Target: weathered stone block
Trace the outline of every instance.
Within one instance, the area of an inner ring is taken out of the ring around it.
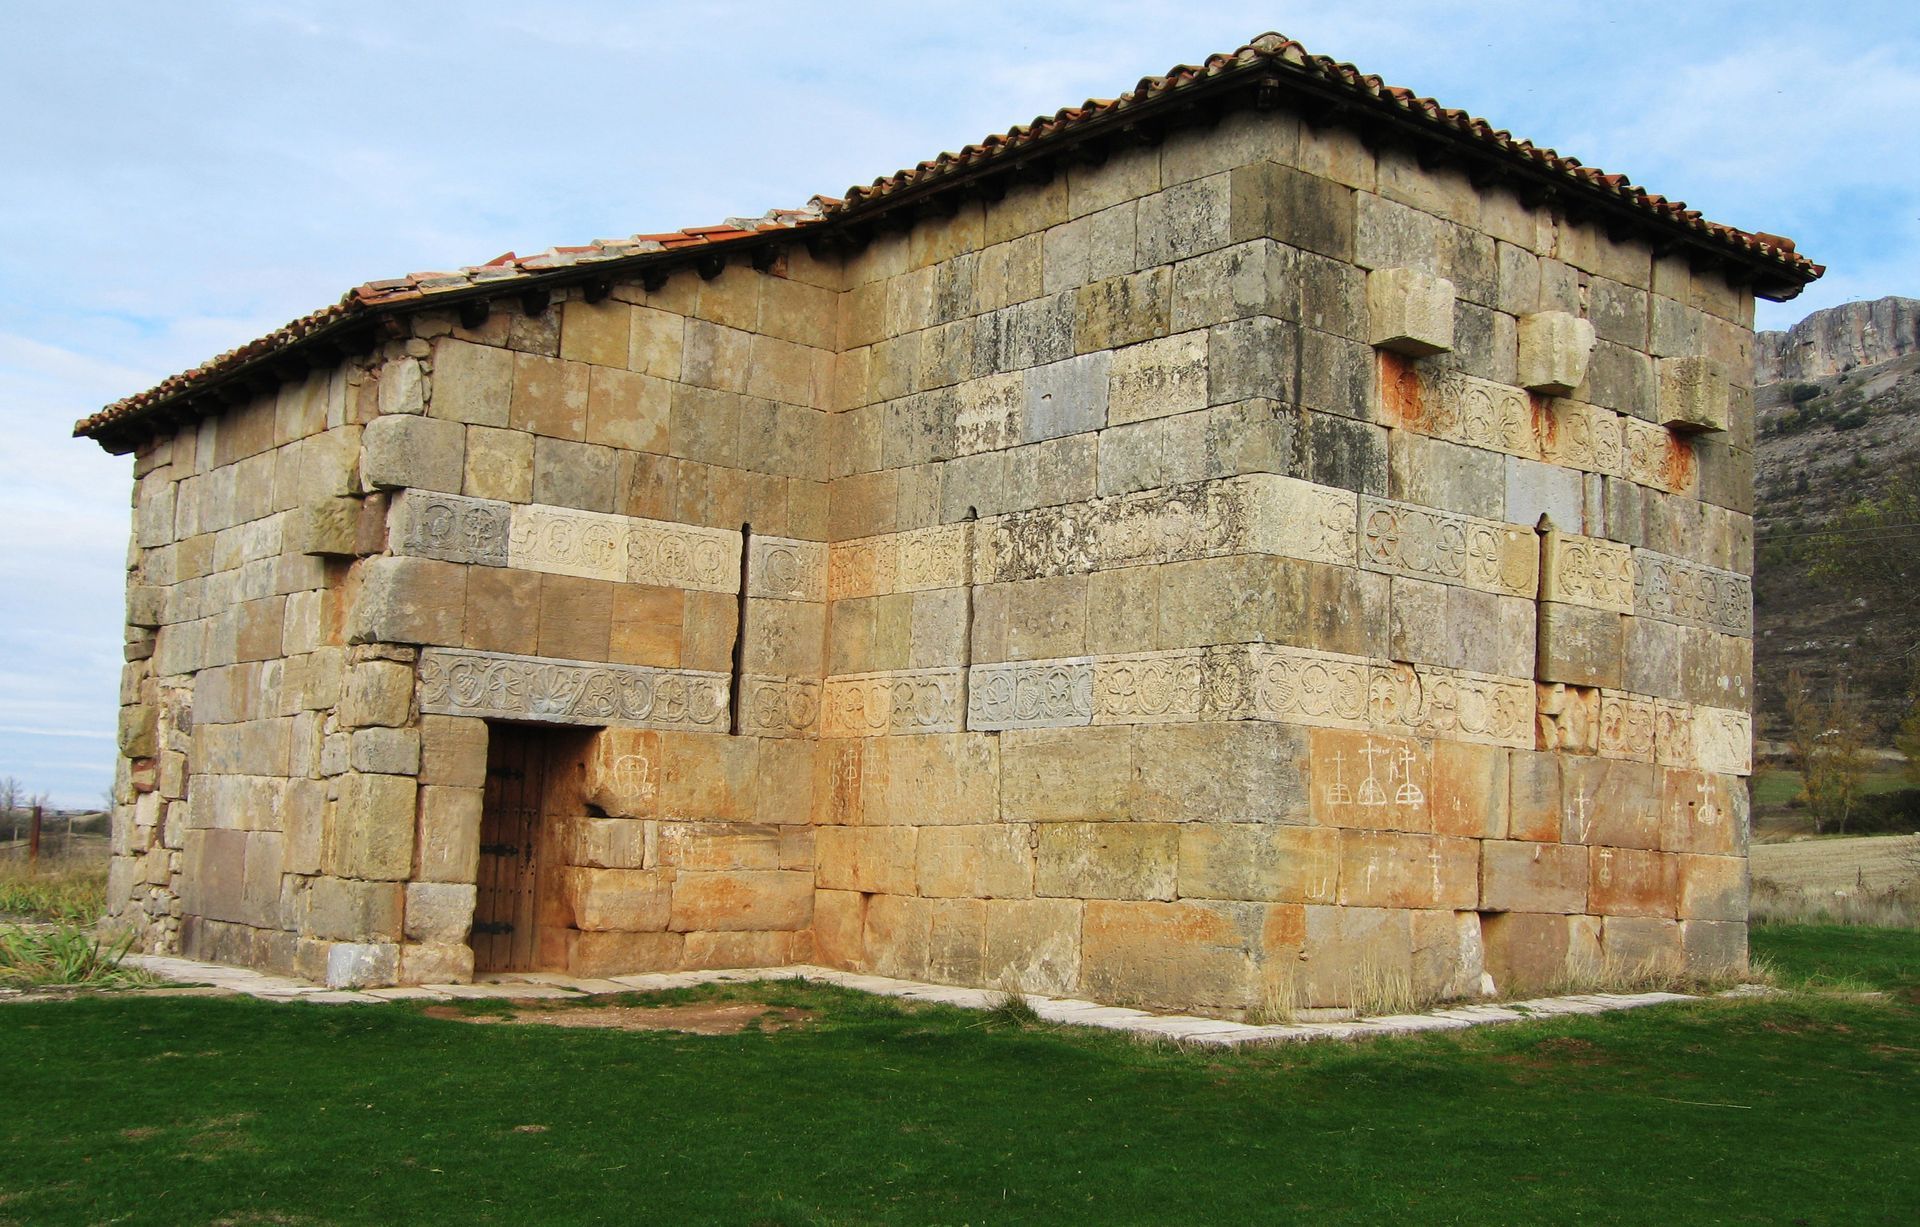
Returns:
[[[594,735],[593,746],[586,760],[582,796],[586,804],[611,818],[646,818],[656,816],[663,763],[659,733],[642,729],[608,728]]]
[[[1084,993],[1102,1002],[1239,1011],[1250,1006],[1256,954],[1263,929],[1264,907],[1243,903],[1108,901],[1094,898],[1085,905],[1081,950],[1081,988]]]
[[[674,871],[655,869],[623,869],[578,867],[567,869],[565,895],[572,927],[586,931],[654,931],[668,928],[675,877]]]
[[[1039,827],[1034,876],[1034,894],[1044,897],[1096,899],[1171,899],[1175,897],[1179,828],[1173,824],[1133,822],[1052,823]]]
[[[476,886],[467,883],[409,882],[405,892],[404,932],[409,941],[445,944],[464,943],[471,925],[476,898]]]
[[[1748,917],[1748,862],[1744,856],[1709,856],[1681,855],[1676,858],[1679,883],[1678,916],[1686,920],[1745,922]]]
[[[352,734],[351,769],[364,772],[397,775],[418,775],[421,760],[420,735],[416,730],[378,727],[359,730]]]
[[[989,900],[985,906],[985,928],[981,983],[1005,990],[1061,996],[1072,994],[1079,986],[1082,913],[1085,905],[1080,900],[1058,899]]]
[[[1677,914],[1679,889],[1679,858],[1670,854],[1629,848],[1595,847],[1589,849],[1589,912],[1610,917],[1673,917]]]
[[[400,946],[395,943],[342,943],[331,946],[327,954],[326,983],[329,988],[346,989],[389,986],[398,982],[400,971]]]
[[[1545,311],[1522,316],[1519,323],[1518,378],[1520,384],[1531,391],[1550,396],[1568,396],[1585,381],[1588,363],[1595,341],[1594,325],[1564,311]]]
[[[287,533],[289,550],[313,556],[351,557],[356,554],[362,505],[361,500],[349,497],[328,497],[294,509],[288,518]]]
[[[404,880],[411,876],[418,784],[409,776],[351,774],[341,777],[340,795],[327,834],[324,862],[327,872],[341,877],[374,880]]]
[[[464,941],[448,944],[426,944],[408,943],[401,946],[398,983],[406,985],[469,984],[473,979],[474,955],[470,946]]]
[[[1633,973],[1678,971],[1685,962],[1682,924],[1676,920],[1656,917],[1610,914],[1602,919],[1602,957],[1607,968]]]
[[[798,871],[730,872],[680,871],[674,881],[669,927],[677,931],[726,931],[756,929],[797,930],[808,927],[814,890],[812,875]]]
[[[685,938],[680,932],[590,931],[561,930],[564,935],[566,970],[572,975],[597,977],[676,970],[682,966]]]
[[[1585,848],[1548,843],[1490,840],[1482,844],[1481,910],[1576,914],[1585,910],[1588,894],[1588,854]]]
[[[1329,828],[1207,821],[1180,828],[1178,894],[1185,898],[1311,903],[1336,903],[1340,868],[1340,832]]]
[[[419,791],[420,811],[415,878],[422,881],[473,882],[477,871],[483,793],[480,788],[425,786]]]
[[[1377,998],[1381,991],[1401,985],[1411,988],[1412,950],[1411,913],[1397,909],[1321,906],[1305,907],[1304,958],[1297,967],[1293,991],[1297,1004],[1310,1007],[1347,1006]]]
[[[816,832],[816,885],[822,889],[894,894],[913,894],[916,888],[916,828],[904,826],[822,827]]]
[[[1135,819],[1166,822],[1305,823],[1310,809],[1307,733],[1303,728],[1261,722],[1231,721],[1214,723],[1144,725],[1135,729],[1134,782],[1128,810]]]
[[[408,414],[382,416],[367,424],[362,432],[361,478],[366,487],[379,489],[418,488],[457,494],[461,490],[465,456],[465,428],[457,422]]]
[[[1623,663],[1623,617],[1609,610],[1554,603],[1541,603],[1537,643],[1537,676],[1545,681],[1592,687],[1618,687],[1621,683]]]
[[[1205,408],[1209,398],[1208,333],[1193,331],[1133,345],[1115,352],[1111,360],[1108,408],[1108,421],[1117,425]]]
[[[350,643],[394,643],[460,645],[463,637],[467,567],[423,558],[383,557],[361,563],[361,586],[349,614],[348,638]]]
[[[1690,974],[1705,977],[1711,977],[1745,973],[1748,967],[1748,926],[1744,917],[1736,921],[1688,920],[1682,921],[1682,946],[1685,969]]]
[[[402,932],[403,886],[398,882],[365,882],[324,876],[316,878],[305,896],[305,908],[301,928],[302,934],[325,939],[351,941],[397,940]]]
[[[1671,429],[1686,432],[1724,432],[1730,428],[1730,383],[1724,368],[1710,358],[1697,355],[1662,359],[1658,363],[1658,421]]]
[[[1343,906],[1406,908],[1473,908],[1477,902],[1479,867],[1475,841],[1387,831],[1342,831],[1340,901]]]
[[[513,382],[513,354],[506,349],[474,344],[442,337],[434,342],[432,396],[428,408],[430,416],[489,427],[506,427]]]
[[[1413,267],[1378,268],[1367,274],[1367,297],[1369,317],[1369,341],[1374,347],[1418,357],[1451,350],[1454,344],[1454,315],[1455,293],[1453,282]]]
[[[1584,918],[1558,914],[1508,912],[1482,917],[1482,936],[1486,969],[1500,994],[1514,995],[1565,990],[1569,983],[1574,942],[1573,924]]]

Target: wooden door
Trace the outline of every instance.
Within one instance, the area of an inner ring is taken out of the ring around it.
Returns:
[[[541,730],[493,723],[489,728],[488,764],[481,829],[475,917],[471,939],[476,972],[524,971],[537,969],[538,850],[547,773],[547,746]]]

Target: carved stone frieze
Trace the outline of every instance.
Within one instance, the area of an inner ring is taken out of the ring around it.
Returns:
[[[1097,724],[1165,723],[1246,718],[1250,713],[1250,688],[1247,652],[1241,647],[1175,650],[1097,658],[1093,666],[1093,722]]]
[[[1645,549],[1632,550],[1633,578],[1633,614],[1743,637],[1752,636],[1752,588],[1751,577]]]
[[[1598,752],[1601,756],[1645,762],[1654,762],[1656,742],[1656,713],[1652,698],[1603,689],[1600,693],[1600,714]]]
[[[627,582],[702,591],[739,592],[741,539],[739,532],[636,518],[623,517],[630,528],[625,539],[625,565],[623,577]]]
[[[1752,721],[1748,713],[1704,706],[1691,708],[1695,750],[1695,765],[1703,770],[1736,775],[1750,775],[1752,770]]]
[[[1685,493],[1692,489],[1697,473],[1697,464],[1692,445],[1665,427],[1631,417],[1621,417],[1620,422],[1622,437],[1622,475],[1638,484],[1673,493]]]
[[[1536,534],[1523,528],[1396,501],[1365,497],[1360,500],[1360,564],[1366,569],[1463,586],[1506,595],[1534,597],[1537,587],[1539,552]]]
[[[1063,727],[1088,724],[1093,720],[1094,666],[1090,658],[973,666],[969,675],[967,728],[984,731],[1020,728]]]
[[[817,730],[821,707],[822,683],[814,680],[763,676],[748,676],[743,681],[740,709],[741,731],[746,734],[768,736],[809,736]]]
[[[518,505],[512,510],[509,540],[509,562],[514,568],[612,581],[626,579],[626,537],[629,521],[624,517],[539,505]]]
[[[748,579],[748,596],[819,602],[826,599],[828,547],[824,543],[767,536],[753,536],[751,540]]]
[[[855,737],[959,731],[961,724],[962,670],[956,668],[829,677],[823,686],[823,737]]]
[[[604,664],[480,652],[428,649],[422,653],[420,667],[420,710],[430,714],[488,717],[564,724],[723,731],[727,726],[728,682],[723,673]]]
[[[1546,537],[1542,563],[1540,599],[1629,613],[1634,609],[1634,571],[1632,551],[1627,545],[1601,539],[1551,531]]]
[[[509,534],[512,512],[511,504],[409,488],[395,498],[390,515],[390,547],[395,553],[461,563],[503,567],[509,564]]]
[[[1548,462],[1606,476],[1620,476],[1622,471],[1621,416],[1613,411],[1576,401],[1554,400],[1542,416],[1540,458]]]

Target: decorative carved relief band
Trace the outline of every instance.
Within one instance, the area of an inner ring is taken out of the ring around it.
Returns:
[[[704,591],[738,592],[740,584],[740,536],[738,532],[633,518],[626,542],[626,567],[624,578],[629,582]]]
[[[1752,719],[1747,713],[1696,705],[1692,710],[1695,764],[1702,770],[1748,776],[1752,768]]]
[[[1595,538],[1555,532],[1547,534],[1541,580],[1541,599],[1629,613],[1633,612],[1635,583],[1632,551],[1627,545]]]
[[[394,500],[390,523],[390,544],[395,553],[461,563],[503,567],[508,565],[511,507],[508,503],[409,489]]]
[[[1664,621],[1690,625],[1744,637],[1752,636],[1752,597],[1750,577],[1644,549],[1633,549],[1633,602],[1631,612]]]
[[[624,581],[627,571],[626,538],[630,525],[625,517],[537,505],[521,505],[513,508],[509,542],[509,562],[514,568],[612,581]]]
[[[966,583],[967,524],[952,524],[836,543],[828,547],[827,596],[834,600],[954,587]]]
[[[1540,460],[1607,476],[1621,476],[1623,463],[1620,414],[1577,401],[1553,400],[1542,417]]]
[[[1638,419],[1624,416],[1620,418],[1622,445],[1622,475],[1638,484],[1673,493],[1685,493],[1692,489],[1696,473],[1696,461],[1691,444],[1665,427]]]
[[[1101,658],[1094,663],[1094,724],[1162,723],[1246,718],[1250,710],[1247,651],[1243,646],[1143,653]]]
[[[1420,418],[1413,428],[1442,439],[1530,459],[1539,458],[1540,443],[1528,394],[1524,390],[1451,371],[1422,371],[1418,374]]]
[[[1277,475],[1256,474],[1098,499],[989,518],[974,525],[954,524],[833,543],[829,548],[827,595],[832,600],[959,586],[968,580],[968,532],[972,528],[972,574],[979,583],[1024,580],[1244,553],[1258,553],[1351,566],[1356,558],[1357,497],[1351,492]]]
[[[748,580],[748,596],[819,602],[827,599],[827,548],[824,543],[755,535],[751,540]]]
[[[961,724],[961,669],[946,669],[870,674],[828,678],[824,685],[822,735],[828,737],[854,737],[959,731]]]
[[[1360,565],[1366,569],[1453,584],[1506,595],[1534,597],[1537,586],[1539,551],[1536,534],[1518,527],[1405,503],[1368,497],[1360,500]]]
[[[1257,645],[1252,648],[1254,711],[1260,718],[1300,724],[1418,734],[1523,748],[1534,745],[1534,700],[1531,682],[1434,667],[1389,663],[1289,647]]]
[[[742,731],[750,735],[773,736],[810,736],[817,730],[821,705],[822,683],[814,680],[750,675],[743,680],[741,711]]]
[[[551,723],[724,731],[728,706],[727,678],[722,674],[690,670],[672,670],[476,652],[430,649],[422,653],[420,669],[421,709],[425,713],[527,720]]]
[[[1654,700],[1648,697],[1602,689],[1599,700],[1600,711],[1598,752],[1600,756],[1652,763],[1655,758],[1657,721]]]
[[[1525,390],[1450,371],[1427,371],[1406,367],[1382,380],[1381,407],[1387,423],[1433,437],[1527,459],[1540,460],[1591,473],[1625,477],[1641,485],[1675,494],[1691,490],[1698,469],[1691,443],[1665,427],[1576,400],[1530,396]]]
[[[1026,664],[975,665],[970,671],[967,728],[981,731],[1021,728],[1060,727],[1089,724],[1093,718],[1094,667],[1091,659],[1069,659]]]

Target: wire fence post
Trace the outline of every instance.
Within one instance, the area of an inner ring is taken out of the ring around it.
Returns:
[[[42,826],[42,806],[35,804],[31,810],[31,815],[29,839],[29,862],[33,865],[37,865],[40,849]]]

